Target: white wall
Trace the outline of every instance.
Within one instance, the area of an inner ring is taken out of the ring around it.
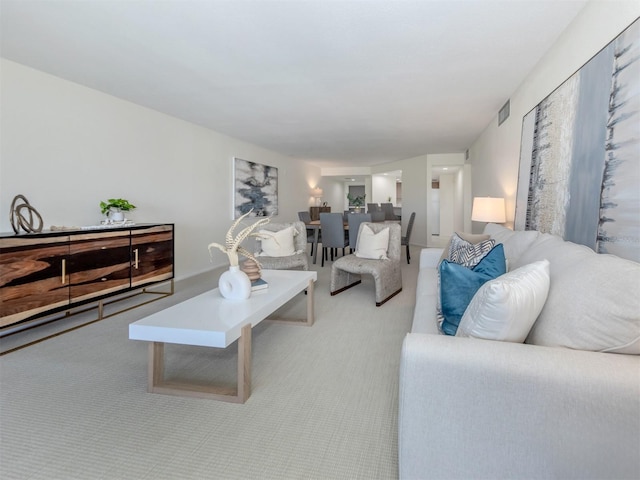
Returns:
[[[371,199],[367,199],[369,203],[386,203],[390,202],[395,205],[397,204],[396,197],[396,180],[395,176],[381,175],[372,175],[372,192]]]
[[[394,170],[402,170],[403,189],[402,208],[402,231],[406,232],[407,224],[411,213],[416,211],[416,216],[411,238],[411,244],[423,246],[427,245],[426,225],[427,219],[426,177],[427,161],[427,154],[409,159],[389,163],[372,167],[372,173],[382,173]]]
[[[6,60],[1,60],[0,104],[2,141],[0,147],[0,231],[10,232],[9,208],[14,195],[23,194],[42,215],[46,228],[52,225],[76,226],[98,224],[101,219],[99,201],[115,197],[126,198],[138,207],[129,217],[136,222],[168,222],[176,224],[176,277],[182,278],[228,263],[224,254],[218,252],[211,263],[207,249],[210,242],[223,240],[232,218],[232,160],[234,156],[278,167],[279,181],[279,214],[275,221],[297,220],[297,211],[307,209],[311,202],[310,187],[319,183],[320,169],[198,126]]]
[[[497,126],[497,115],[470,148],[470,158],[473,168],[472,190],[474,196],[504,196],[506,200],[507,220],[509,225],[514,220],[522,120],[525,115],[636,19],[640,14],[640,1],[612,1],[591,1],[584,8],[510,98],[510,116],[501,126]],[[479,230],[484,224],[474,224],[474,230]]]

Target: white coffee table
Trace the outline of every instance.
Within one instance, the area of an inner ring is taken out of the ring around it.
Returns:
[[[251,387],[251,328],[265,319],[310,326],[314,323],[314,283],[317,279],[317,272],[310,271],[262,270],[262,278],[270,284],[267,289],[253,293],[248,300],[228,300],[223,298],[216,288],[130,324],[129,329],[129,339],[149,341],[148,366],[148,391],[154,393],[199,397],[238,403],[243,403],[249,398]],[[225,348],[238,339],[238,359],[237,386],[232,388],[217,386],[205,386],[186,383],[164,382],[164,344],[168,343]],[[295,320],[266,318],[306,288],[307,292],[307,319]]]

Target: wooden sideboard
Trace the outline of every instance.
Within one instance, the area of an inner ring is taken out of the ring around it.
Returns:
[[[312,221],[316,221],[320,219],[319,218],[320,213],[330,213],[331,211],[331,207],[313,206],[311,207],[310,208],[310,216]]]
[[[172,280],[174,276],[174,224],[140,224],[106,229],[53,231],[34,234],[0,234],[0,328],[12,326],[54,313],[168,280]]]

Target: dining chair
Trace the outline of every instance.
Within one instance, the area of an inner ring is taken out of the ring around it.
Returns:
[[[315,231],[311,228],[307,228],[306,231],[307,239],[307,243],[311,243],[311,251],[310,255],[314,256],[313,255],[314,251],[315,235]],[[311,223],[311,216],[309,211],[299,211],[298,214],[299,220],[307,224]],[[318,240],[320,243],[320,236]],[[320,235],[320,231],[319,234]]]
[[[397,216],[395,214],[392,203],[381,203],[381,209],[385,214],[385,220],[397,220]]]
[[[401,245],[406,247],[406,253],[407,263],[410,264],[410,249],[409,244],[411,235],[416,214],[415,212],[412,212],[409,220],[407,228],[406,235],[401,237]]]
[[[362,237],[363,227],[368,226],[374,234],[378,234],[388,227],[389,233],[386,258],[380,259],[363,258],[354,254],[344,256],[336,260],[332,265],[331,273],[330,294],[333,296],[361,283],[361,275],[366,274],[372,275],[374,280],[376,306],[380,306],[402,290],[402,279],[400,262],[401,254],[401,226],[397,223],[373,223],[361,222],[358,237]]]
[[[384,222],[386,218],[385,212],[380,211],[376,211],[371,213],[371,221],[376,222]]]
[[[343,214],[339,213],[320,213],[320,220],[322,235],[322,262],[321,266],[324,266],[324,261],[326,257],[328,259],[329,248],[331,251],[331,258],[333,261],[335,249],[342,248],[343,250],[343,255],[345,255],[345,249],[349,244],[348,238],[345,233],[343,218]]]
[[[348,215],[348,230],[349,246],[352,253],[355,252],[357,243],[357,238],[360,225],[363,222],[372,222],[371,214],[367,213],[367,214],[360,213],[362,214],[352,214]]]
[[[294,247],[294,251],[293,255],[281,256],[269,256],[262,254],[262,240],[258,237],[255,244],[256,250],[255,249],[256,258],[264,269],[287,270],[309,270],[308,256],[306,250],[306,243],[305,226],[303,222],[297,221],[298,222],[280,223],[267,223],[260,229],[270,232],[279,232],[293,225],[295,231],[293,241]]]
[[[367,213],[370,213],[377,212],[381,211],[380,207],[378,203],[367,203]]]

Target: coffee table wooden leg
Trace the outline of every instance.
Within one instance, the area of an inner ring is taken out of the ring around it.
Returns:
[[[311,326],[314,322],[314,290],[315,282],[312,280],[310,280],[307,290],[307,325]]]
[[[314,322],[314,290],[315,282],[312,280],[310,280],[307,289],[307,313],[306,318],[298,319],[291,318],[269,317],[264,320],[269,321],[276,323],[290,324],[308,326],[312,326]]]
[[[251,368],[252,328],[251,324],[244,326],[241,331],[241,335],[238,341],[238,345],[237,388],[237,396],[240,402],[243,403],[247,400],[251,392],[251,377],[252,375]]]
[[[150,342],[148,353],[148,391],[154,393],[211,399],[216,400],[237,403],[245,403],[251,393],[252,327],[250,323],[242,328],[238,344],[237,387],[233,388],[211,385],[207,386],[181,382],[164,382],[164,342]]]
[[[150,342],[148,350],[148,391],[153,393],[154,387],[162,384],[164,379],[164,343],[160,342]]]

